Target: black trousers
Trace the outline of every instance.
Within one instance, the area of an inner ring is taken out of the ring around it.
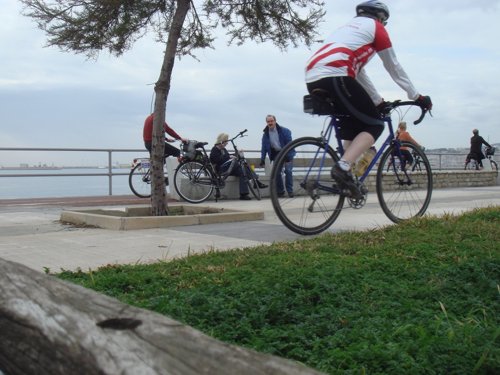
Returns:
[[[173,146],[168,143],[165,143],[164,153],[165,157],[171,156],[178,157],[180,156],[180,149],[176,148],[178,147]],[[152,142],[145,142],[145,147],[151,154],[152,146]]]

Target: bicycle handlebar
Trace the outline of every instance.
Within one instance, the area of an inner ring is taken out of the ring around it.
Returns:
[[[249,130],[245,129],[244,130],[240,132],[235,136],[228,141],[232,141],[230,142],[234,141],[236,138],[243,137],[244,133],[245,133]]]
[[[413,122],[416,125],[420,123],[424,118],[428,111],[431,116],[433,116],[432,115],[431,111],[421,106],[418,102],[414,101],[407,101],[395,100],[397,101],[390,102],[386,102],[381,112],[385,115],[389,113],[393,110],[398,107],[405,106],[417,106],[421,109],[421,113],[418,119]]]

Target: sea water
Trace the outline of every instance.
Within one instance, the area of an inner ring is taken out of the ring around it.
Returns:
[[[48,198],[55,197],[98,196],[109,195],[109,177],[107,168],[77,168],[43,169],[39,168],[33,169],[0,169],[0,199]],[[111,180],[112,188],[112,195],[127,195],[132,194],[128,184],[128,174],[131,169],[117,168],[113,168],[112,173],[121,175],[113,175]],[[1,177],[5,175],[14,175],[26,175],[35,174],[40,175],[45,174],[56,175],[58,176],[14,177]],[[61,176],[64,174],[100,174],[97,176]]]

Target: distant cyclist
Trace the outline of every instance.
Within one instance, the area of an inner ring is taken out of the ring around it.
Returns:
[[[332,168],[331,175],[338,183],[347,187],[353,196],[361,196],[351,174],[351,167],[362,154],[371,147],[383,131],[384,125],[379,108],[383,107],[383,99],[375,88],[365,72],[364,67],[374,55],[378,54],[391,77],[407,94],[411,100],[416,100],[424,109],[432,109],[431,97],[420,95],[397,60],[391,41],[385,27],[390,14],[387,6],[379,1],[366,1],[356,6],[356,17],[335,31],[325,40],[324,45],[308,60],[305,71],[305,78],[309,94],[318,89],[326,90],[334,100],[337,113],[351,115],[342,119],[340,126],[341,137],[344,141],[344,154],[339,162]]]
[[[470,151],[467,157],[467,162],[471,159],[475,159],[477,163],[479,168],[483,169],[483,165],[482,161],[485,157],[482,151],[482,146],[483,144],[490,148],[492,146],[484,140],[479,134],[478,129],[473,129],[473,135],[470,140]]]
[[[171,156],[178,157],[180,156],[180,149],[176,147],[169,144],[169,142],[175,142],[175,140],[179,140],[186,144],[189,140],[180,136],[165,122],[163,131],[175,139],[165,138],[165,144],[164,153],[165,157]],[[153,128],[154,114],[150,114],[145,120],[143,130],[143,138],[146,149],[151,153],[152,149],[152,140]]]
[[[411,143],[420,148],[422,147],[410,134],[407,130],[407,123],[403,121],[398,124],[398,129],[396,132],[396,138],[402,142],[406,142]],[[400,149],[403,156],[408,164],[408,165],[412,165],[414,160],[412,155],[408,148],[409,147],[401,146]]]

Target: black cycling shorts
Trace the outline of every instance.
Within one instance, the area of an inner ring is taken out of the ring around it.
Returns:
[[[328,91],[333,99],[336,113],[350,116],[340,118],[340,133],[341,139],[348,140],[353,140],[360,132],[367,132],[373,136],[376,141],[382,133],[384,128],[384,123],[378,110],[368,94],[358,81],[351,77],[328,77],[311,83],[307,83],[307,88],[310,94],[315,89],[322,89]]]
[[[180,156],[180,149],[176,147],[169,144],[170,143],[165,143],[165,147],[164,152],[165,157],[171,156],[178,157]],[[151,154],[152,146],[152,142],[145,142],[145,147]]]

